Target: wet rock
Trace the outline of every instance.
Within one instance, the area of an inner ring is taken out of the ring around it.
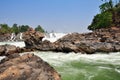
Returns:
[[[61,80],[60,76],[48,63],[43,61],[42,59],[38,57],[33,54],[26,54],[24,55],[15,57],[15,58],[12,57],[12,59],[9,59],[10,57],[2,62],[0,64],[0,80]],[[17,55],[12,55],[15,56]]]

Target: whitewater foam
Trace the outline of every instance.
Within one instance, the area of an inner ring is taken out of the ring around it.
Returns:
[[[17,47],[22,47],[20,48],[25,47],[25,43],[22,41],[17,42],[13,41],[9,41],[7,42],[0,42],[0,45],[6,45],[4,44],[15,45]]]
[[[0,61],[6,57],[4,56],[0,56]]]
[[[45,38],[43,38],[43,42],[45,40],[51,41],[49,42],[54,42],[58,40],[58,39],[63,37],[64,36],[68,34],[65,33],[49,33],[45,35]]]
[[[55,65],[59,64],[57,65],[63,64],[67,62],[76,61],[84,61],[90,63],[96,63],[105,64],[109,64],[120,65],[120,52],[107,54],[103,54],[97,53],[99,54],[92,54],[92,55],[77,53],[79,54],[71,53],[67,54],[60,52],[57,53],[53,52],[41,52],[37,51],[39,52],[31,52],[33,53],[38,56],[39,56],[44,60],[51,63],[52,64],[57,64]]]

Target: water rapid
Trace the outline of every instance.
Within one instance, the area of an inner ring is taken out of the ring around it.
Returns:
[[[50,52],[43,52],[37,51],[35,52],[26,52],[29,53],[33,53],[38,56],[42,58],[43,60],[47,62],[57,70],[60,74],[62,78],[62,80],[120,80],[120,52],[113,53],[107,54],[99,53],[93,54],[91,55],[78,53],[78,54],[73,53],[65,54],[67,53],[62,53],[58,52],[60,53]],[[0,42],[0,45],[9,44],[11,44],[16,46],[23,47],[25,46],[24,42]],[[49,35],[53,37],[47,38],[49,37],[44,38],[52,41],[50,42],[53,42],[57,40],[60,36],[56,37],[55,35],[51,35]],[[58,34],[61,35],[63,36],[63,34]],[[1,59],[4,57],[0,57]]]
[[[107,54],[99,53],[90,55],[86,54],[82,54],[78,53],[79,54],[71,53],[67,54],[63,53],[47,52],[41,52],[37,51],[39,52],[31,52],[40,57],[45,61],[49,63],[52,66],[61,74],[62,78],[62,80],[120,80],[120,52]]]

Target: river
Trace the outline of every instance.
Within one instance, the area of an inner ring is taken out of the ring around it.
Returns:
[[[57,52],[59,53],[53,52],[44,52],[36,51],[34,52],[26,52],[29,53],[33,53],[38,56],[42,58],[43,60],[47,62],[56,69],[61,76],[62,78],[62,80],[120,80],[120,52],[105,54],[106,53],[98,53],[90,55],[86,54],[76,53],[78,54],[73,53],[69,53],[65,54],[67,53]],[[17,46],[24,47],[24,42],[0,42],[0,46],[1,45],[8,43],[6,44],[12,44]]]

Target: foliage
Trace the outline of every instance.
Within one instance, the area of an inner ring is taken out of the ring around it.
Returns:
[[[28,30],[30,27],[27,25],[21,25],[23,26],[19,26],[20,32],[24,32]]]
[[[14,33],[17,34],[21,32],[25,32],[30,28],[29,25],[20,25],[18,26],[15,22],[15,25],[14,23],[12,27],[10,27],[6,24],[0,24],[0,34],[10,33]],[[39,25],[35,28],[36,31],[45,32],[43,28]]]
[[[43,28],[39,25],[35,28],[35,31],[39,31],[43,33],[45,32]]]
[[[113,5],[114,7],[113,2],[112,0],[109,0],[109,2],[106,2],[99,6],[99,7],[102,13],[103,12],[104,12],[108,10],[113,9]]]
[[[91,25],[88,26],[89,31],[90,30],[94,30],[97,29],[110,27],[115,26],[117,27],[120,26],[120,2],[119,2],[115,4],[112,3],[114,3],[113,0],[101,0],[106,2],[104,3],[103,4],[99,6],[101,12],[94,17],[92,22]]]
[[[112,14],[109,12],[105,12],[101,14],[97,14],[94,18],[92,24],[89,26],[88,27],[89,30],[93,30],[103,28],[110,27],[108,26],[112,25]]]
[[[18,24],[13,24],[12,29],[11,27],[12,33],[16,33],[16,34],[20,32],[20,30],[18,26],[16,25]]]
[[[2,34],[6,33],[10,33],[11,31],[10,27],[6,24],[0,24],[0,33]]]

